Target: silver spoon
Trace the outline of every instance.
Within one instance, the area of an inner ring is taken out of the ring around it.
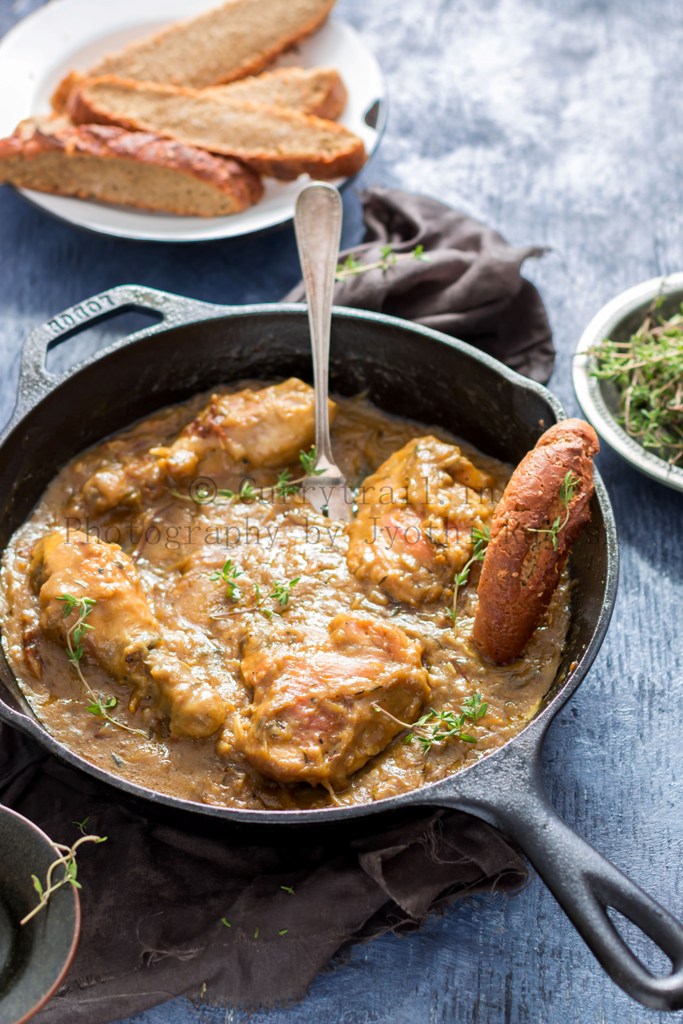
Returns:
[[[340,194],[334,186],[321,182],[312,182],[299,193],[296,204],[294,224],[298,250],[308,303],[308,313],[313,361],[315,396],[315,431],[316,461],[314,469],[302,482],[302,492],[314,509],[336,520],[348,520],[351,515],[351,498],[344,476],[334,461],[330,439],[328,395],[331,312],[341,233],[342,207]]]

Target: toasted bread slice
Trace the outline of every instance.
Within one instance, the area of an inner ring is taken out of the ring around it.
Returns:
[[[334,122],[277,107],[271,107],[208,95],[205,91],[121,80],[115,77],[84,80],[71,97],[68,110],[74,122],[81,124],[97,123],[118,125],[134,131],[149,131],[211,152],[236,157],[262,174],[290,181],[303,173],[325,179],[351,175],[361,168],[366,158],[363,141],[349,130]]]
[[[285,67],[227,84],[208,88],[204,92],[215,97],[273,106],[279,106],[302,113],[332,120],[336,120],[344,110],[347,98],[346,88],[338,72],[331,68],[311,68]]]
[[[327,19],[335,0],[231,0],[223,5],[193,19],[173,24],[159,33],[132,44],[120,52],[107,56],[87,73],[92,76],[115,75],[133,80],[172,84],[201,88],[256,74],[281,53],[316,30]],[[64,109],[70,89],[68,77],[58,87],[53,98],[54,109]]]
[[[37,118],[22,122],[11,137],[0,140],[0,182],[41,191],[187,216],[217,217],[240,212],[261,198],[263,189],[259,178],[254,172],[235,161],[149,133],[133,132],[117,127],[95,125],[75,127],[61,118]]]

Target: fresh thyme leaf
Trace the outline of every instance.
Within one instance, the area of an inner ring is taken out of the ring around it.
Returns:
[[[373,270],[387,271],[401,261],[408,259],[414,259],[425,262],[429,262],[429,257],[425,254],[423,245],[419,245],[409,252],[405,253],[395,253],[392,245],[388,244],[380,247],[380,259],[369,263],[363,264],[351,254],[342,262],[338,264],[335,275],[335,280],[339,282]]]
[[[293,887],[291,886],[286,885],[282,885],[281,884],[280,889],[290,895],[295,895],[295,891]]]
[[[410,731],[403,739],[403,744],[409,744],[416,739],[426,756],[435,744],[441,744],[454,739],[470,744],[476,744],[478,739],[465,729],[469,723],[479,722],[488,711],[488,703],[483,701],[481,693],[477,691],[463,700],[459,715],[451,709],[442,709],[441,711],[431,708],[413,724],[403,723],[379,705],[374,706],[397,723]]]
[[[569,470],[563,478],[559,494],[564,513],[556,516],[549,528],[537,528],[527,527],[527,532],[547,534],[555,551],[558,547],[558,535],[566,527],[570,514],[569,506],[576,492],[580,480]]]
[[[465,586],[468,582],[471,569],[473,565],[484,560],[486,550],[490,541],[490,526],[485,526],[481,528],[473,527],[471,533],[473,549],[470,559],[466,562],[461,571],[454,576],[454,589],[452,607],[446,610],[446,614],[452,621],[454,630],[457,629],[457,601],[460,588]]]
[[[250,481],[244,481],[240,489],[239,496],[241,501],[246,501],[255,500],[258,496],[258,491]]]
[[[237,602],[241,599],[242,595],[239,585],[234,581],[244,574],[230,559],[227,559],[221,569],[213,572],[209,575],[209,579],[213,582],[220,582],[224,584],[226,589],[226,593],[229,600]]]
[[[324,471],[323,469],[316,469],[315,466],[317,459],[317,451],[315,445],[312,445],[308,453],[303,450],[299,452],[299,460],[304,472],[306,476],[320,476]]]
[[[281,498],[285,498],[298,492],[298,487],[297,482],[292,480],[290,471],[286,469],[279,472],[275,488],[276,494]]]
[[[86,843],[100,844],[106,841],[107,837],[92,835],[84,835],[70,847],[62,844],[55,844],[60,855],[48,868],[44,885],[36,875],[31,875],[32,885],[39,897],[39,901],[33,909],[20,921],[20,925],[24,925],[46,906],[54,892],[68,884],[79,890],[81,886],[77,879],[78,866],[76,858],[79,847]],[[64,869],[62,877],[54,881],[54,873],[61,865]]]
[[[667,318],[654,316],[667,297],[659,294],[639,327],[625,342],[606,339],[590,351],[594,361],[590,371],[591,376],[614,383],[619,397],[619,409],[616,418],[630,436],[641,445],[672,465],[678,465],[683,459],[683,303],[677,313]]]
[[[222,917],[221,919],[221,923],[227,928],[231,928],[231,923],[232,922],[228,921],[226,917]]]
[[[286,936],[288,933],[288,929],[285,928],[278,931],[278,936],[282,937]]]
[[[258,939],[260,935],[260,928],[258,927],[256,927],[254,933],[254,939]]]
[[[285,582],[274,582],[272,593],[268,596],[276,601],[281,608],[285,608],[288,606],[292,590],[296,584],[300,581],[301,577],[297,577],[293,579]]]
[[[97,717],[101,717],[109,721],[108,712],[117,706],[118,702],[116,697],[112,696],[104,700],[95,698],[92,703],[86,706],[86,710],[91,714]]]
[[[81,664],[84,654],[83,641],[88,631],[93,629],[92,625],[86,621],[97,602],[92,598],[85,596],[78,598],[71,594],[65,592],[57,599],[64,602],[65,607],[64,618],[68,618],[72,613],[76,613],[76,619],[66,632],[66,651],[68,660],[74,667],[81,683],[91,701],[86,707],[87,712],[121,729],[147,738],[147,734],[118,721],[109,714],[110,710],[117,706],[117,697],[111,696],[105,700],[98,698],[84,676]]]

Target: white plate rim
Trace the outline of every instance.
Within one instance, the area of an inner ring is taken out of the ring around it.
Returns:
[[[649,279],[622,292],[603,306],[588,324],[581,336],[573,360],[572,372],[575,394],[585,416],[605,442],[638,471],[674,490],[683,492],[683,467],[673,466],[640,445],[616,422],[604,398],[599,380],[591,375],[593,359],[589,351],[605,338],[610,337],[625,319],[650,302],[659,294],[666,296],[678,296],[683,302],[683,271]]]
[[[284,185],[266,179],[266,186],[276,203],[270,209],[258,204],[239,214],[220,218],[185,218],[140,211],[24,189],[16,189],[22,197],[48,215],[85,230],[113,237],[139,241],[181,243],[204,242],[256,235],[276,229],[292,221],[296,196],[306,177]],[[94,43],[105,53],[108,32],[120,31],[129,11],[139,9],[139,0],[118,0],[117,5],[93,5],[92,0],[52,0],[16,24],[0,41],[0,117],[4,122],[3,131],[8,134],[20,119],[38,111],[18,109],[6,82],[22,65],[13,55],[25,51],[35,32],[41,33],[52,24],[51,40],[54,36],[54,21],[59,17],[77,33],[71,41],[71,52]],[[350,97],[349,106],[340,121],[362,136],[370,160],[382,137],[387,117],[386,80],[376,59],[354,28],[340,18],[331,17],[316,33],[299,43],[301,63],[312,65],[321,61],[306,60],[306,52],[317,47],[328,48],[338,46],[360,59],[368,77],[367,95],[363,96],[360,84],[341,69]],[[144,15],[138,18],[147,33],[150,17],[161,23],[189,17],[216,5],[209,0],[172,0],[174,16],[169,14],[167,0],[145,0]],[[41,82],[33,87],[29,80],[36,78],[35,68],[25,73],[22,92],[33,89],[32,105]],[[58,45],[55,50],[54,66],[63,73],[69,58]],[[366,114],[375,102],[379,104],[374,126],[360,120],[360,109]],[[355,180],[354,176],[334,182],[342,189]],[[298,62],[298,58],[284,56],[283,64]],[[354,104],[354,118],[350,118],[347,110]],[[51,77],[48,68],[40,81]],[[99,11],[101,18],[93,20],[93,15]],[[103,18],[107,27],[102,31]]]

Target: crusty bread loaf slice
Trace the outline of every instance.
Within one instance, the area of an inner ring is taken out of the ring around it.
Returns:
[[[203,91],[215,97],[281,107],[332,120],[336,120],[344,110],[347,98],[346,88],[337,70],[330,68],[314,68],[284,67],[224,85],[214,86]]]
[[[206,88],[204,92],[217,98],[227,98],[267,105],[279,106],[335,121],[343,112],[347,99],[347,90],[337,70],[330,68],[314,68],[284,67],[245,78],[234,82]],[[74,71],[63,79],[58,91],[53,97],[53,108],[62,113],[68,108],[71,95],[90,77]]]
[[[130,132],[118,127],[94,125],[76,127],[60,118],[36,118],[22,122],[11,137],[0,140],[0,182],[41,191],[158,211],[190,216],[215,217],[240,212],[261,198],[263,189],[258,175],[236,161],[148,133]]]
[[[289,110],[211,96],[204,91],[127,81],[112,76],[85,80],[71,96],[68,110],[74,122],[81,124],[97,123],[116,124],[131,130],[149,131],[217,153],[235,157],[261,173],[289,181],[306,172],[317,178],[327,179],[355,174],[367,158],[362,140],[346,128],[334,122]]]
[[[122,51],[106,57],[87,73],[92,76],[115,75],[133,80],[166,83],[201,88],[256,74],[281,53],[317,29],[329,14],[336,0],[232,0],[193,19],[173,24],[159,33],[132,44]],[[63,109],[70,88],[65,79],[57,89],[53,101],[56,109]]]

